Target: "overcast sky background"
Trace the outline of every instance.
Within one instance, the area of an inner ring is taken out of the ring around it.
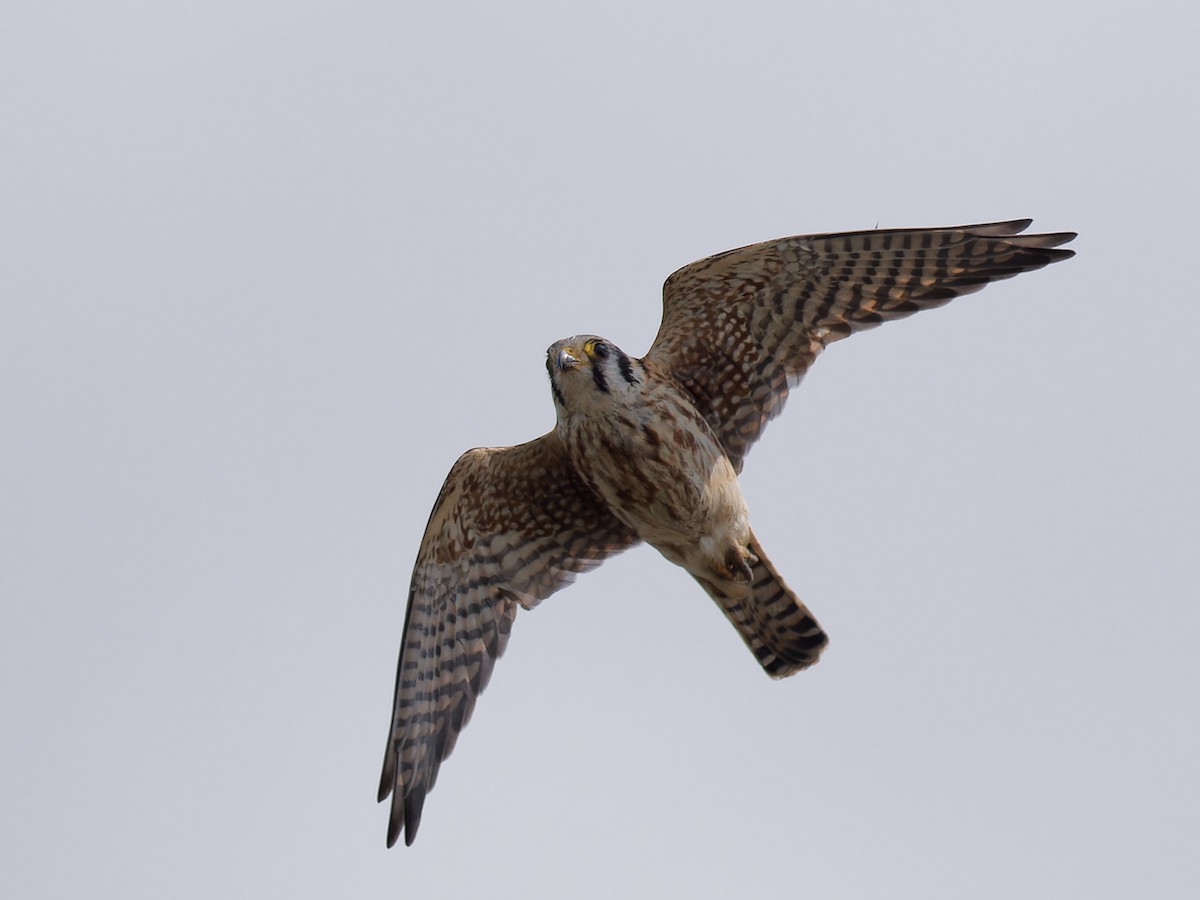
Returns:
[[[0,895],[7,897],[581,897],[1194,898],[1200,890],[1197,405],[1198,21],[1182,4],[606,3],[81,3],[10,1],[0,16],[0,659],[4,723],[0,752]],[[529,440],[554,423],[542,354],[555,338],[593,331],[640,355],[658,328],[661,280],[679,265],[723,249],[797,232],[950,224],[1024,216],[1040,230],[1078,230],[1077,258],[831,347],[749,458],[743,481],[760,539],[833,637],[818,668],[774,684],[692,580],[645,547],[614,560],[517,622],[508,652],[428,802],[416,846],[385,851],[386,808],[374,804],[411,563],[440,482],[463,449]]]

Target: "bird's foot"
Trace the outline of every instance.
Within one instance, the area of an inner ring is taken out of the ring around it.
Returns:
[[[714,570],[723,580],[749,584],[753,579],[752,564],[757,563],[757,558],[745,548],[732,547],[726,553],[724,559],[714,564]]]

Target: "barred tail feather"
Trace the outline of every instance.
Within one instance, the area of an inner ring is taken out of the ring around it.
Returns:
[[[829,639],[808,609],[785,583],[753,535],[748,548],[753,555],[748,561],[753,575],[749,595],[745,594],[744,586],[718,585],[701,579],[697,579],[726,615],[767,673],[774,678],[786,677],[815,664]]]

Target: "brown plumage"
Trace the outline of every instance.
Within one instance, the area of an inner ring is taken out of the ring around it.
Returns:
[[[411,845],[441,761],[449,755],[506,642],[518,607],[530,608],[587,569],[643,540],[689,572],[715,600],[769,675],[782,678],[815,663],[828,641],[819,624],[777,573],[754,536],[737,478],[749,449],[818,354],[830,343],[865,328],[941,304],[990,283],[1075,255],[1058,246],[1076,237],[1073,233],[1022,235],[1029,219],[952,228],[888,230],[790,237],[744,247],[694,262],[665,281],[662,325],[646,357],[634,359],[600,337],[578,336],[553,343],[546,358],[558,420],[555,430],[525,445],[467,451],[452,468],[432,511],[413,572],[379,798],[392,797],[388,846],[403,832]]]

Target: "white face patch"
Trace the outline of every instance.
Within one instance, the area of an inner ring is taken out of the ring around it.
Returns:
[[[547,351],[547,369],[551,379],[551,390],[559,417],[581,414],[594,415],[628,404],[629,398],[623,396],[641,390],[647,374],[640,361],[630,357],[613,343],[601,337],[580,335],[555,342]]]

